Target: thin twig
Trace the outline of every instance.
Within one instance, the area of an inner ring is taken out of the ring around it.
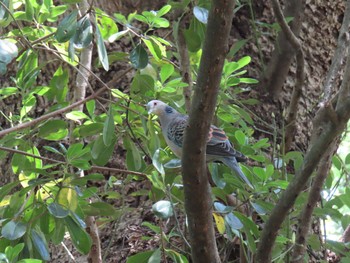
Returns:
[[[35,125],[39,123],[48,119],[64,113],[75,108],[80,105],[86,103],[86,102],[96,98],[97,97],[104,91],[115,84],[115,82],[119,80],[126,74],[134,68],[130,67],[118,75],[106,84],[102,83],[105,85],[94,93],[82,100],[76,102],[68,106],[58,110],[51,112],[26,123],[22,123],[16,126],[0,131],[0,138],[12,132],[18,131]]]
[[[135,135],[133,131],[129,122],[129,110],[130,100],[128,100],[127,104],[126,115],[126,119],[125,117],[126,123],[127,125],[131,135],[134,141],[139,147],[141,150],[150,161],[151,158],[147,152],[146,152],[141,144]]]
[[[54,163],[68,165],[68,163],[64,161],[60,161],[55,159],[45,157],[33,154],[23,151],[6,147],[0,146],[0,150],[1,150],[12,153],[19,154],[37,159],[38,159],[52,163]],[[131,174],[147,178],[147,174],[139,172],[128,170],[121,169],[117,168],[113,168],[97,166],[92,165],[90,168],[92,170],[106,171],[111,172],[127,174]]]

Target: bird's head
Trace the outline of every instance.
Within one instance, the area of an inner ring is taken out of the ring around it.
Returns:
[[[159,116],[164,116],[162,115],[176,113],[176,109],[175,111],[174,109],[163,102],[158,100],[153,100],[149,102],[148,103],[146,106],[149,114],[155,114]]]

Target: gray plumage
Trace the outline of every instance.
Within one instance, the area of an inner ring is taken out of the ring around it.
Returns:
[[[180,113],[160,100],[152,100],[147,105],[148,113],[156,114],[159,118],[163,135],[168,145],[177,157],[181,158],[184,132],[188,121],[188,116]],[[246,157],[241,153],[235,150],[229,140],[224,131],[211,124],[210,128],[206,150],[206,159],[208,162],[213,161],[221,162],[231,168],[235,173],[237,175],[253,189],[253,186],[243,173],[237,161],[246,161]]]

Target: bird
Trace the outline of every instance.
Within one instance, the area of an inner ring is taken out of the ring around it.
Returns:
[[[177,157],[181,159],[184,134],[185,129],[187,125],[189,117],[186,115],[180,113],[170,106],[159,100],[152,100],[145,105],[149,114],[154,114],[158,116],[160,123],[162,132],[166,142],[169,147]],[[223,163],[227,166],[246,183],[249,187],[253,188],[252,184],[244,174],[239,166],[238,162],[245,162],[248,158],[238,151],[234,149],[225,132],[221,129],[211,124],[209,131],[206,148],[206,162],[219,162]]]

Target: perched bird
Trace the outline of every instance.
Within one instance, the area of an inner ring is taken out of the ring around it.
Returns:
[[[181,159],[184,133],[188,120],[188,116],[180,113],[160,100],[152,100],[147,105],[148,114],[156,114],[159,118],[163,135],[168,145],[177,157]],[[235,150],[223,130],[211,124],[209,132],[206,150],[206,158],[207,162],[221,162],[231,168],[235,173],[237,175],[253,189],[253,186],[243,173],[237,161],[243,162],[247,159],[243,154]]]

